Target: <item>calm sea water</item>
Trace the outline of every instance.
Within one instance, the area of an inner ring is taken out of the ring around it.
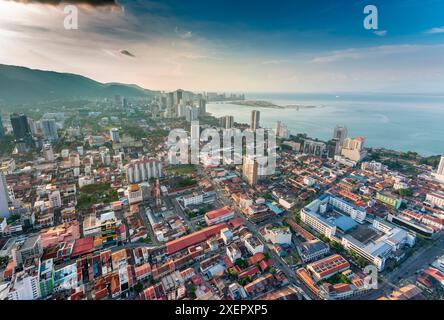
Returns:
[[[269,128],[275,127],[277,121],[279,120],[286,124],[292,134],[305,133],[312,137],[327,140],[332,137],[334,128],[337,124],[347,126],[349,137],[362,136],[366,138],[365,146],[383,147],[401,151],[414,151],[426,156],[440,154],[444,154],[444,96],[404,95],[341,94],[337,95],[321,94],[274,94],[257,93],[246,95],[246,99],[259,100],[265,100],[278,105],[290,105],[294,104],[316,106],[316,108],[297,109],[276,109],[241,106],[224,103],[208,103],[207,111],[217,117],[233,114],[235,122],[249,123],[251,110],[255,109],[260,110],[260,120],[261,126]]]

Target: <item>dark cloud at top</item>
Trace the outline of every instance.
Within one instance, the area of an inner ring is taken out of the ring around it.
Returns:
[[[8,0],[11,1],[23,3],[38,3],[43,4],[58,5],[62,3],[71,4],[84,4],[89,5],[94,7],[103,6],[118,6],[117,0]]]
[[[134,55],[130,52],[127,50],[122,50],[119,52],[123,55],[129,56],[131,57],[135,57],[135,55]]]

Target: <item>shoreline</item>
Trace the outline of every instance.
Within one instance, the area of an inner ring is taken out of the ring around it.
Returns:
[[[242,106],[253,107],[258,108],[279,109],[295,109],[297,110],[302,109],[312,109],[317,108],[320,106],[310,105],[302,105],[294,104],[281,106],[268,101],[262,100],[246,100],[242,101],[226,101],[214,102],[212,103],[225,104],[230,104]]]

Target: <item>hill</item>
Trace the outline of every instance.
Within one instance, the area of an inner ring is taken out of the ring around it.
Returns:
[[[29,103],[35,101],[49,101],[63,99],[90,98],[112,98],[116,95],[120,95],[126,97],[149,97],[157,94],[157,92],[144,89],[138,86],[118,83],[101,83],[80,75],[31,69],[24,67],[6,65],[0,64],[0,102],[9,103]]]

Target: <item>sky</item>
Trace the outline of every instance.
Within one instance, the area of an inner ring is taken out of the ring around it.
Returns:
[[[119,0],[113,1],[75,0],[79,13],[77,30],[65,30],[64,25],[66,3],[55,0],[0,0],[0,63],[47,70],[80,74],[101,82],[118,82],[135,84],[153,90],[173,90],[179,88],[196,91],[267,92],[383,92],[406,93],[444,93],[444,0],[392,0],[388,1],[320,0],[260,0],[186,0]],[[378,10],[378,30],[364,29],[364,6],[375,5]]]

